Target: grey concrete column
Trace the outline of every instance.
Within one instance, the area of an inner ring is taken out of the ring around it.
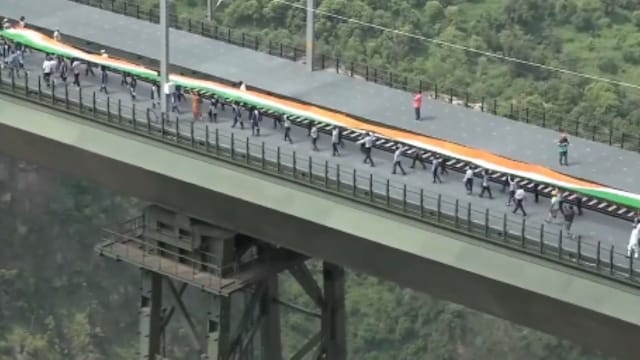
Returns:
[[[265,280],[266,284],[265,291],[262,297],[260,307],[261,314],[262,319],[261,324],[261,341],[263,360],[282,360],[281,330],[280,323],[280,315],[279,306],[272,300],[277,298],[278,294],[278,276],[274,275]]]
[[[141,274],[142,279],[140,308],[139,313],[140,326],[139,330],[140,338],[140,360],[155,360],[160,353],[160,342],[162,330],[161,307],[162,309],[162,275],[142,269]]]
[[[306,28],[306,57],[307,67],[309,71],[313,71],[313,62],[314,46],[315,32],[314,21],[315,0],[307,0]]]
[[[345,292],[345,275],[344,268],[327,262],[323,262],[324,298],[324,302],[322,310],[322,344],[326,353],[326,358],[333,360],[346,360],[347,349],[346,336]]]
[[[229,297],[212,297],[212,310],[208,313],[207,340],[207,355],[206,359],[211,360],[227,360],[229,357],[229,350],[231,334],[231,302]]]

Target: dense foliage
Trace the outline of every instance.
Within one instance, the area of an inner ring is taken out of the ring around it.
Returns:
[[[3,158],[0,164],[0,359],[134,359],[137,343],[138,274],[131,268],[94,256],[91,249],[97,243],[101,226],[128,218],[141,208],[138,201],[123,198],[79,181],[66,179],[50,172]],[[628,0],[318,0],[322,10],[400,30],[536,62],[632,82],[640,80],[640,2]],[[469,89],[474,94],[510,99],[529,106],[548,109],[597,124],[611,122],[634,129],[640,128],[639,98],[635,90],[525,66],[496,60],[321,17],[317,23],[320,51],[431,80],[446,86]],[[348,272],[349,358],[373,360],[404,359],[529,359],[596,360],[604,357],[584,353],[579,347],[540,333],[357,273]],[[304,12],[273,0],[225,0],[216,12],[216,22],[300,46],[303,42]],[[320,324],[299,313],[284,311],[284,346],[290,355]],[[282,276],[282,298],[309,308],[314,308],[290,277]],[[175,0],[179,15],[202,19],[205,0]],[[189,344],[178,331],[169,340],[172,358],[186,357],[182,348]],[[155,4],[157,0],[137,0],[145,4]]]

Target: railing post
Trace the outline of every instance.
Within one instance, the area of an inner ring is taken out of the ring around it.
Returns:
[[[544,254],[544,224],[541,224],[540,227],[540,231],[539,246],[539,250],[540,254]]]
[[[613,244],[610,248],[609,255],[609,265],[610,269],[609,270],[612,275],[614,272],[614,246]]]
[[[42,98],[41,100],[42,93],[41,76],[38,76],[38,97],[41,102]],[[14,83],[13,76],[14,76],[12,71],[12,84]]]
[[[420,217],[423,218],[424,216],[424,191],[421,187],[420,192],[420,199],[419,203],[420,209]]]
[[[296,178],[297,171],[296,158],[296,153],[294,150],[293,155],[293,177]]]
[[[434,85],[434,99],[438,99],[438,86],[436,82]]]
[[[51,99],[52,105],[55,105],[55,82],[52,78],[51,83]]]
[[[231,154],[231,158],[234,159],[235,155],[235,143],[234,134],[232,131],[230,138],[230,143],[231,147],[230,150]],[[295,160],[294,163],[295,165]]]
[[[328,160],[325,160],[324,173],[324,185],[326,189],[328,186],[329,173],[329,169]]]
[[[69,99],[68,84],[65,83],[65,108],[68,109],[69,109]]]
[[[600,261],[601,245],[601,241],[599,241],[597,242],[596,259],[596,270],[598,270],[600,269],[600,265],[601,259]]]
[[[340,178],[340,166],[338,163],[336,166],[336,188],[339,193],[340,190],[341,181]]]
[[[25,95],[28,96],[29,96],[29,87],[28,78],[28,74],[29,73],[25,72],[25,82],[24,80],[25,86]]]
[[[437,221],[439,222],[441,221],[441,217],[442,211],[441,212],[442,200],[442,195],[440,194],[438,194],[437,201]]]
[[[92,96],[92,112],[94,116],[96,113],[96,93],[97,92],[93,91]]]
[[[205,127],[205,149],[208,153],[210,150],[210,136],[208,124],[206,124]]]
[[[137,124],[136,113],[136,105],[134,102],[132,105],[132,118],[135,128],[136,122]],[[95,95],[95,92],[94,93]]]
[[[486,208],[485,211],[485,220],[484,229],[485,237],[487,237],[488,239],[489,231],[489,226],[490,212],[488,208]]]
[[[407,210],[407,185],[405,184],[403,184],[403,200],[402,204],[403,212],[406,212]]]
[[[529,123],[529,109],[527,106],[525,109],[525,122],[528,123]]]
[[[309,156],[308,165],[308,174],[309,182],[312,183],[313,181],[312,162],[312,158],[313,157]]]
[[[272,40],[270,38],[268,41],[268,54],[271,55],[272,44]],[[323,56],[324,58],[324,55]]]
[[[543,110],[542,117],[542,127],[545,128],[546,128],[546,110]]]
[[[507,239],[507,214],[503,214],[503,240],[506,241]]]
[[[620,147],[624,149],[625,139],[625,135],[627,134],[623,131],[621,135],[621,143]]]
[[[493,110],[493,114],[496,115],[497,115],[498,111],[497,113],[497,99],[494,99],[493,105],[494,103]]]
[[[457,229],[459,222],[459,201],[460,200],[456,199],[455,206],[455,226]]]
[[[481,99],[481,112],[484,112],[485,110],[485,99],[484,95]]]
[[[522,219],[521,230],[521,245],[524,249],[526,246],[526,240],[525,233],[526,223],[526,219],[524,218]]]
[[[217,127],[215,130],[214,136],[215,134],[215,148],[216,154],[219,154],[220,150],[219,134],[219,130]],[[278,155],[279,153],[279,147],[278,149]]]
[[[373,174],[370,174],[369,179],[369,198],[370,202],[373,202],[374,199],[373,194]]]
[[[389,207],[390,207],[390,179],[387,179],[386,182],[386,189],[385,193],[386,197],[385,198],[386,202],[386,206]]]
[[[467,231],[470,232],[471,230],[471,202],[468,203],[467,212]]]
[[[449,101],[449,103],[453,103],[453,90],[454,89],[450,88]]]
[[[80,88],[78,90],[78,94],[79,110],[82,114],[83,110],[83,103],[82,88]]]
[[[281,169],[281,159],[280,152],[280,148],[279,146],[277,147],[276,156],[277,157],[276,162],[277,172],[280,173]]]
[[[110,98],[111,97],[107,96],[107,121],[110,122],[111,120],[111,113]],[[65,87],[66,89],[66,85],[65,83]],[[149,119],[149,117],[146,118]]]
[[[632,278],[633,276],[633,268],[634,258],[636,254],[635,255],[635,250],[633,250],[634,253],[629,256],[629,265],[628,274],[629,278]]]
[[[561,229],[559,233],[558,248],[558,256],[561,260],[563,257],[563,232]]]
[[[352,189],[353,195],[355,198],[357,194],[356,189],[356,183],[357,179],[356,177],[357,175],[355,167],[353,170],[353,178]]]
[[[190,135],[191,145],[193,148],[195,144],[194,127],[194,123],[192,120],[190,123]]]
[[[245,142],[245,160],[246,164],[250,164],[250,145],[249,138],[247,135]]]
[[[118,123],[121,123],[122,121],[122,108],[121,99],[118,99],[118,107],[117,109]]]
[[[12,69],[11,72],[11,86],[13,92],[15,89],[15,74],[16,70],[14,69]]]
[[[264,170],[266,168],[265,151],[265,145],[264,140],[261,144],[261,168]]]

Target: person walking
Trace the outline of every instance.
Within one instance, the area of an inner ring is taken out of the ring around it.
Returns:
[[[57,42],[61,42],[62,40],[62,38],[61,33],[59,29],[56,29],[53,33],[52,38],[53,36],[53,40]]]
[[[331,138],[332,146],[332,156],[339,156],[338,146],[340,141],[340,128],[336,126],[332,129],[332,140]]]
[[[573,206],[569,205],[563,212],[564,220],[564,226],[566,233],[569,237],[571,240],[575,237],[573,233],[571,231],[572,226],[575,216],[575,212]]]
[[[421,111],[423,95],[421,90],[420,90],[414,94],[413,100],[413,104],[415,115],[415,120],[418,121],[421,119]]]
[[[517,184],[516,180],[513,176],[509,175],[507,175],[507,181],[505,185],[507,185],[509,191],[508,196],[508,200],[506,206],[510,206],[512,202],[514,199],[515,193],[517,189]]]
[[[638,226],[640,223],[640,210],[636,210],[636,212],[634,213],[632,225],[634,227]]]
[[[435,185],[436,181],[438,183],[442,183],[442,181],[438,173],[439,171],[440,166],[442,166],[442,158],[438,157],[435,157],[432,163],[431,171],[433,179],[432,181]]]
[[[403,168],[401,161],[402,154],[405,149],[402,145],[399,145],[394,153],[393,166],[392,174],[396,174],[397,167],[401,170],[403,176],[407,174]]]
[[[416,163],[419,162],[422,166],[425,171],[427,168],[423,158],[425,152],[419,149],[416,149],[414,155],[412,164],[410,167],[411,169],[415,168]]]
[[[639,247],[638,240],[639,242],[640,228],[640,224],[632,229],[629,240],[627,248],[627,257],[630,258],[633,251],[634,258],[638,258]]]
[[[214,96],[215,97],[210,98],[210,103],[208,111],[208,117],[210,122],[217,122],[218,110],[218,102],[219,102],[218,98]]]
[[[568,138],[565,133],[562,134],[557,144],[558,145],[559,157],[559,161],[560,165],[568,166],[568,153],[569,143],[570,145]]]
[[[253,109],[251,113],[251,123],[252,135],[255,136],[260,136],[260,115],[259,110],[255,107],[253,107]]]
[[[367,134],[364,139],[359,140],[356,144],[361,144],[363,147],[363,151],[365,155],[365,157],[363,161],[363,163],[370,163],[370,166],[373,167],[375,166],[374,162],[371,156],[372,149],[375,138],[371,132],[367,132]]]
[[[107,86],[108,78],[107,70],[106,66],[102,65],[100,67],[101,72],[100,75],[100,92],[105,92],[103,93],[108,94]]]
[[[438,156],[439,160],[440,158],[439,165],[440,171],[440,175],[444,176],[448,176],[448,172],[446,168],[447,160],[447,158],[442,156]]]
[[[485,197],[484,196],[485,192],[487,192],[489,196],[489,199],[492,199],[492,193],[491,189],[489,185],[489,173],[487,169],[483,169],[482,174],[482,181],[481,192],[479,196],[481,198]]]
[[[468,195],[471,195],[473,190],[474,172],[472,166],[468,166],[466,170],[465,175],[463,179],[463,182]]]
[[[82,62],[78,59],[74,59],[73,58],[71,67],[73,72],[74,79],[72,84],[79,88],[81,87],[79,79],[80,77],[80,69],[82,65]]]
[[[43,80],[44,80],[47,87],[51,87],[51,75],[54,69],[55,63],[52,58],[51,56],[47,55],[44,61],[42,66],[43,74]]]
[[[135,101],[137,96],[136,94],[137,80],[135,76],[131,75],[131,78],[129,82],[129,91],[132,101]]]
[[[559,200],[557,195],[553,194],[550,200],[550,204],[549,213],[547,219],[545,219],[545,222],[549,223],[552,219],[556,219],[559,207]]]
[[[516,206],[515,207],[513,211],[514,215],[518,210],[521,210],[524,217],[528,216],[523,206],[523,202],[525,197],[525,191],[519,186],[517,186],[517,190],[515,191],[514,198]]]
[[[244,125],[240,108],[237,102],[234,102],[232,105],[233,121],[232,128],[236,128],[235,127],[239,122],[242,130],[243,128],[244,130]]]
[[[64,58],[60,57],[58,62],[59,66],[59,75],[64,84],[66,84],[68,76],[68,72],[69,68],[67,61]]]
[[[313,151],[318,151],[317,143],[319,135],[318,131],[318,127],[319,126],[315,125],[311,128],[310,134],[312,143],[312,147]]]
[[[291,145],[292,144],[291,131],[291,122],[285,114],[284,116],[284,142],[289,141]]]

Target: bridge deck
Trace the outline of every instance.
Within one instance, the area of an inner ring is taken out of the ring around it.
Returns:
[[[471,146],[485,149],[511,158],[544,165],[580,177],[640,194],[640,182],[635,181],[640,175],[640,168],[634,165],[640,160],[640,154],[581,139],[572,139],[569,167],[558,167],[557,162],[557,151],[554,144],[557,134],[553,131],[517,122],[504,118],[437,101],[426,101],[423,110],[425,121],[416,122],[412,118],[411,95],[405,92],[323,71],[308,74],[303,65],[181,31],[172,31],[172,63],[229,79],[243,80],[249,84],[275,92],[366,118]],[[124,50],[155,58],[159,55],[158,36],[157,25],[64,0],[0,0],[3,14],[13,17],[26,16],[28,21],[37,25],[52,28],[60,28],[62,32]]]

